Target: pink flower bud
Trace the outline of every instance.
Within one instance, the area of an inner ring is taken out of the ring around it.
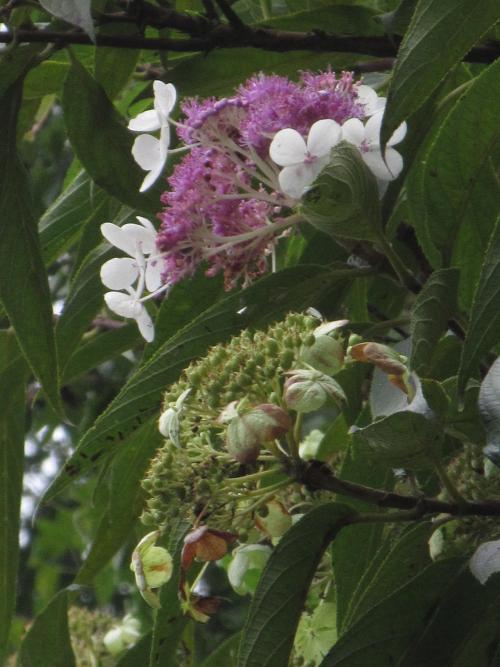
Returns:
[[[228,425],[226,437],[226,447],[230,454],[241,463],[250,463],[255,461],[259,454],[262,444],[273,440],[282,436],[291,428],[292,424],[290,417],[284,410],[273,404],[262,404],[232,418]]]
[[[327,375],[315,370],[295,370],[288,373],[289,376],[285,382],[284,389],[284,398],[288,408],[304,413],[312,412],[321,408],[326,402],[330,398],[337,403],[346,399],[345,395],[341,387],[337,382]]]

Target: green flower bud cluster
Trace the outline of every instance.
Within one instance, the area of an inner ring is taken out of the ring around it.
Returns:
[[[307,315],[293,313],[265,331],[245,331],[228,342],[211,348],[204,358],[190,365],[177,383],[168,388],[164,398],[163,413],[160,423],[166,439],[164,446],[158,451],[143,482],[148,497],[142,519],[147,526],[162,528],[180,514],[193,522],[201,517],[212,527],[229,528],[240,508],[253,505],[244,493],[260,488],[260,482],[238,484],[235,479],[277,467],[271,450],[263,446],[251,457],[234,457],[227,445],[228,428],[236,432],[233,414],[240,414],[243,420],[260,406],[269,411],[269,404],[284,408],[281,397],[286,371],[304,364],[300,356],[315,343],[314,329],[318,326],[318,319]],[[280,483],[271,473],[266,483],[273,484]],[[237,529],[243,529],[243,523],[239,520]],[[173,413],[177,409],[179,418]]]
[[[488,499],[500,499],[500,470],[486,459],[482,454],[480,445],[465,445],[461,453],[449,463],[447,470],[448,476],[461,495],[468,500],[479,502]],[[479,545],[486,541],[500,539],[500,527],[496,518],[484,517],[465,517],[445,524],[433,534],[430,544],[432,558],[440,558],[472,554]],[[450,500],[444,491],[443,498]]]
[[[69,631],[77,667],[112,667],[117,663],[117,658],[109,653],[104,642],[104,637],[116,624],[118,618],[100,610],[91,611],[83,607],[73,606],[68,609],[68,619]]]

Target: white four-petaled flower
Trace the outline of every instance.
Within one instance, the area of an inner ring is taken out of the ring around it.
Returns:
[[[358,147],[365,163],[376,177],[382,181],[391,181],[397,179],[403,168],[403,158],[392,146],[401,142],[406,134],[407,127],[405,122],[398,127],[388,141],[384,157],[380,145],[380,130],[385,109],[381,109],[373,114],[364,125],[359,119],[351,118],[342,125],[342,138]]]
[[[375,90],[369,86],[362,84],[356,87],[357,98],[357,102],[363,105],[364,113],[365,117],[368,117],[385,108],[386,101],[386,97],[379,97]]]
[[[140,134],[133,143],[132,153],[135,160],[143,170],[148,172],[140,188],[140,193],[150,188],[160,175],[166,162],[170,140],[169,116],[176,102],[176,91],[174,86],[157,80],[153,82],[154,98],[154,109],[145,111],[141,113],[129,122],[128,128],[135,132],[153,132],[160,131],[160,139],[148,134]]]
[[[291,197],[299,199],[307,188],[311,185],[322,169],[328,162],[331,148],[339,142],[341,137],[341,128],[334,120],[324,119],[316,122],[311,126],[306,143],[299,132],[291,128],[282,129],[275,134],[270,146],[270,157],[279,166],[283,167],[279,175],[279,181],[282,192]]]
[[[150,343],[154,337],[154,328],[152,320],[142,302],[144,289],[154,293],[160,289],[161,283],[161,264],[160,257],[156,251],[156,230],[150,221],[138,215],[137,220],[142,224],[126,224],[120,227],[112,223],[104,223],[101,227],[102,234],[111,244],[130,256],[126,258],[114,258],[104,263],[100,273],[103,284],[111,290],[104,295],[105,301],[110,310],[123,317],[135,319],[141,334]]]

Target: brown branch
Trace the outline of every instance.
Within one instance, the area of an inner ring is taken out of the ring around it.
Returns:
[[[397,44],[385,37],[360,37],[328,34],[321,32],[308,33],[283,31],[266,28],[249,28],[243,33],[228,25],[224,24],[211,29],[203,36],[195,36],[183,39],[157,38],[147,38],[139,36],[107,35],[97,35],[97,45],[120,48],[155,50],[168,50],[176,52],[207,52],[220,48],[256,48],[276,52],[285,52],[298,50],[329,53],[340,52],[366,54],[384,58],[392,58],[397,56]],[[0,43],[10,43],[14,38],[20,43],[53,43],[63,46],[71,44],[94,45],[87,35],[79,31],[64,32],[45,30],[33,30],[19,29],[15,35],[11,32],[0,32]],[[470,62],[492,63],[500,54],[500,43],[492,42],[487,45],[475,47],[465,56],[464,60]],[[189,22],[188,26],[194,28]]]
[[[334,475],[329,467],[318,462],[313,462],[299,471],[298,476],[299,481],[314,490],[326,490],[337,494],[355,498],[376,506],[380,508],[390,508],[402,510],[410,510],[418,508],[421,515],[438,514],[449,514],[455,516],[500,516],[500,501],[486,500],[481,502],[469,501],[463,506],[453,503],[426,497],[410,496],[373,488],[340,479]]]

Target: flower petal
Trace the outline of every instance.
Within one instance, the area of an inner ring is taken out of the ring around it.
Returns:
[[[156,246],[156,231],[148,229],[140,225],[130,223],[123,225],[121,229],[130,241],[131,246],[134,248],[134,252],[133,256],[135,257],[138,251],[141,255],[149,254],[155,250]]]
[[[107,241],[117,248],[123,251],[133,257],[135,252],[134,241],[125,234],[123,232],[122,228],[112,223],[103,223],[100,228],[102,234]]]
[[[156,181],[160,176],[163,170],[164,164],[162,163],[157,165],[157,167],[149,172],[144,179],[139,189],[139,192],[144,192],[150,188]]]
[[[362,157],[365,162],[374,175],[379,179],[385,181],[391,181],[397,179],[403,168],[403,160],[401,155],[395,150],[387,147],[385,155],[385,162],[380,151],[381,150],[377,149],[368,152],[362,153]]]
[[[137,132],[153,132],[159,130],[161,126],[160,119],[156,110],[154,109],[145,111],[139,114],[128,122],[128,129]]]
[[[162,270],[162,263],[160,258],[150,258],[147,262],[145,276],[145,281],[146,289],[150,292],[154,292],[159,289],[162,284],[161,276]]]
[[[305,188],[313,182],[317,174],[313,170],[312,165],[307,165],[303,163],[285,167],[279,174],[279,181],[282,192],[287,195],[296,199],[300,199],[304,192]]]
[[[139,221],[142,226],[151,231],[156,235],[156,230],[154,226],[149,219],[146,218],[142,216],[136,216],[136,219]]]
[[[279,131],[274,137],[271,143],[269,151],[270,156],[273,161],[280,166],[290,166],[301,162],[305,159],[307,152],[305,141],[301,135],[295,129],[287,128]]]
[[[127,294],[121,292],[113,291],[105,293],[104,297],[106,304],[110,310],[123,317],[132,318],[136,319],[140,316],[141,312],[145,308],[136,299]]]
[[[150,316],[146,309],[140,303],[141,311],[139,315],[135,318],[140,332],[143,338],[148,342],[152,342],[154,338],[155,331],[154,330],[154,325]]]
[[[143,170],[151,171],[157,169],[161,162],[161,141],[149,134],[140,134],[135,140],[132,149],[132,154],[135,160]]]
[[[396,145],[402,141],[405,138],[407,130],[407,125],[404,121],[395,131],[392,135],[387,143],[388,146]]]
[[[375,113],[370,117],[366,123],[365,128],[365,136],[367,141],[373,146],[380,146],[380,131],[382,123],[384,112],[383,108]]]
[[[356,88],[357,98],[357,102],[363,105],[364,111],[365,116],[369,116],[376,112],[378,108],[378,96],[375,90],[369,86],[365,85],[360,85]]]
[[[163,117],[164,122],[168,121],[168,117],[175,105],[177,96],[175,87],[172,83],[166,84],[159,80],[155,80],[153,84],[154,96],[154,104],[156,112]]]
[[[101,281],[106,287],[112,290],[120,290],[129,288],[137,279],[139,275],[139,270],[136,261],[130,258],[113,258],[102,265],[100,272]]]
[[[470,561],[469,565],[471,572],[478,581],[484,585],[491,575],[500,571],[500,540],[486,542],[482,544],[477,548]]]
[[[310,154],[320,157],[329,155],[331,148],[337,144],[340,140],[341,134],[341,130],[340,126],[336,121],[329,119],[323,119],[314,123],[310,129],[307,141],[307,148]]]
[[[362,123],[359,119],[351,118],[344,123],[341,128],[342,134],[342,139],[359,147],[365,139],[365,128]]]

